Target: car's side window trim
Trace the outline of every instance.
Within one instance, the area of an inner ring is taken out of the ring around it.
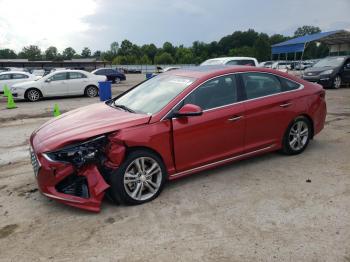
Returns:
[[[238,78],[242,79],[241,78],[240,74],[245,73],[260,73],[269,74],[274,76],[278,78],[283,78],[298,84],[301,86],[297,89],[286,91],[284,91],[277,93],[265,96],[249,99],[247,99],[236,102],[222,106],[209,109],[202,111],[205,112],[215,110],[234,105],[244,103],[250,101],[267,98],[269,97],[278,95],[286,93],[294,92],[302,90],[304,87],[304,85],[291,79],[272,73],[268,72],[254,71],[246,71],[244,72],[240,72],[228,73],[216,76],[209,79],[208,79],[202,83],[192,90],[183,98],[175,105],[162,117],[160,121],[162,121],[169,118],[172,114],[174,109],[176,109],[179,104],[184,101],[187,97],[188,96],[198,88],[208,82],[216,78],[228,75],[236,75],[236,82]],[[238,84],[238,88],[239,92],[245,92],[241,89],[244,88],[242,81],[241,79]]]

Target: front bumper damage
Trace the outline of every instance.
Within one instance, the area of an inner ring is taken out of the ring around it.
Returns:
[[[67,205],[94,212],[99,212],[101,204],[106,191],[110,186],[107,182],[113,170],[117,168],[123,159],[125,151],[125,147],[121,145],[111,144],[107,144],[103,159],[101,157],[95,162],[84,163],[81,167],[68,162],[55,161],[49,158],[47,154],[41,153],[35,154],[35,148],[31,150],[31,159],[40,192],[44,195],[50,198]]]

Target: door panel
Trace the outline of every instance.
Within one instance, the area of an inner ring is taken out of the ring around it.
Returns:
[[[240,153],[244,148],[244,129],[243,106],[239,103],[240,99],[240,94],[235,75],[226,75],[209,80],[198,87],[184,99],[183,104],[194,104],[200,107],[204,110],[202,116],[184,117],[173,119],[173,134],[175,161],[177,171],[182,171],[231,156]]]
[[[243,105],[237,104],[223,108],[207,111],[200,116],[188,117],[173,119],[173,130],[174,148],[176,168],[178,172],[182,171],[211,162],[229,157],[238,154],[244,150],[244,135],[245,123],[244,118],[233,119],[243,115]]]
[[[51,80],[48,82],[43,82],[42,85],[42,90],[44,94],[44,96],[59,96],[68,95],[67,75],[66,71],[61,73],[58,73],[49,78]]]
[[[70,95],[73,95],[84,94],[84,90],[85,88],[88,84],[88,79],[86,76],[79,72],[69,72],[69,79],[67,80],[68,90]]]
[[[241,75],[247,101],[244,104],[246,123],[245,148],[247,152],[273,145],[280,145],[284,134],[289,124],[299,112],[302,107],[303,100],[299,100],[300,92],[295,90],[299,88],[300,84],[284,79],[278,77],[272,74],[262,73],[243,73]]]

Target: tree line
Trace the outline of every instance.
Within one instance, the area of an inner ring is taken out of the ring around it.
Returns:
[[[18,53],[10,49],[0,49],[0,59],[7,59],[24,58],[32,61],[45,60],[56,61],[69,60],[75,58],[95,58],[101,60],[123,65],[132,64],[198,64],[207,59],[212,58],[226,56],[246,56],[255,57],[260,61],[270,60],[271,56],[271,45],[285,41],[295,37],[321,32],[320,27],[310,26],[302,26],[297,29],[293,36],[286,36],[279,34],[269,35],[265,33],[259,33],[252,29],[245,31],[236,31],[229,35],[224,36],[218,41],[207,43],[196,41],[189,48],[183,45],[175,46],[171,42],[166,42],[159,48],[153,43],[140,46],[128,40],[123,40],[120,44],[114,41],[110,46],[109,50],[104,51],[98,50],[92,52],[90,48],[86,47],[79,53],[71,47],[67,47],[60,53],[56,47],[52,46],[43,51],[37,45],[30,45],[25,47]],[[304,59],[325,57],[328,53],[328,48],[321,44],[310,43],[304,54]],[[294,59],[293,54],[290,54],[287,59]],[[284,59],[287,57],[279,57]]]

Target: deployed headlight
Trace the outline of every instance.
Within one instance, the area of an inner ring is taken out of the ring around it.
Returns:
[[[331,69],[329,70],[324,71],[320,74],[325,75],[329,75],[333,73],[333,70]]]
[[[45,153],[45,156],[52,161],[67,162],[71,163],[77,166],[82,166],[83,164],[92,162],[96,161],[104,150],[107,140],[106,136],[100,136],[93,139],[77,144],[69,146],[57,151]]]

